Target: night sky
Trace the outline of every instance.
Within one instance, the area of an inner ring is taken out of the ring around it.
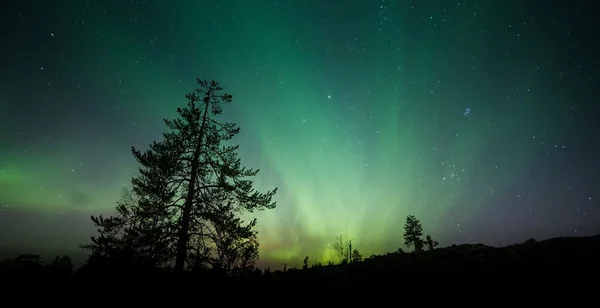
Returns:
[[[59,253],[82,259],[86,256],[77,248],[96,232],[88,216],[112,213],[123,186],[128,187],[137,167],[129,147],[145,148],[165,131],[162,119],[175,117],[175,109],[186,104],[185,94],[195,89],[195,77],[219,81],[234,101],[225,107],[224,118],[240,125],[239,153],[245,166],[261,169],[255,184],[263,192],[278,186],[277,209],[257,214],[262,265],[299,264],[306,254],[314,261],[336,260],[329,244],[341,234],[366,256],[385,253],[403,246],[403,224],[408,213],[421,219],[425,234],[430,234],[444,246],[462,242],[504,246],[532,238],[591,235],[600,232],[600,70],[597,14],[583,1],[509,1],[389,0],[339,1],[307,0],[147,1],[104,0],[22,1],[1,5],[0,50],[0,254],[36,253],[49,258]]]

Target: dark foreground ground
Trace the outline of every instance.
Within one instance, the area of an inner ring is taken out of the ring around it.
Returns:
[[[574,294],[573,300],[596,295],[600,290],[600,235],[590,237],[556,238],[538,242],[531,240],[521,244],[498,248],[481,245],[456,245],[419,253],[390,253],[386,255],[370,257],[360,263],[328,266],[315,266],[305,269],[290,269],[285,272],[277,271],[267,274],[257,271],[239,278],[224,278],[213,275],[158,273],[131,273],[103,272],[80,270],[73,274],[58,271],[34,272],[21,270],[8,262],[4,262],[0,274],[0,281],[10,281],[12,286],[33,286],[60,287],[73,293],[107,291],[118,296],[150,296],[154,298],[171,297],[178,293],[211,295],[232,301],[242,300],[234,295],[250,292],[259,297],[267,293],[272,297],[292,295],[300,300],[307,297],[318,297],[344,292],[345,296],[339,301],[377,293],[377,299],[398,297],[407,300],[418,298],[424,302],[439,300],[436,296],[446,297],[445,293],[479,295],[484,293],[502,296],[525,294],[536,296],[543,293],[540,300],[549,301],[553,298]],[[233,295],[229,299],[226,294]]]

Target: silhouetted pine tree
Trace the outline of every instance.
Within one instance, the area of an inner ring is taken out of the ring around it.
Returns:
[[[414,246],[414,252],[421,252],[424,245],[424,242],[421,237],[422,237],[422,227],[419,220],[413,215],[407,215],[406,222],[404,228],[405,230],[404,235],[405,245],[408,247]]]
[[[433,239],[430,235],[427,235],[426,238],[425,243],[427,247],[430,251],[435,249],[439,244],[437,241],[438,240]]]
[[[354,249],[352,252],[352,257],[351,259],[353,263],[363,262],[363,257],[357,249]]]
[[[141,152],[132,147],[133,155],[140,164],[140,175],[132,179],[134,198],[117,206],[117,215],[108,218],[92,217],[93,222],[99,227],[100,236],[92,238],[92,244],[84,246],[99,254],[110,252],[128,256],[136,260],[141,259],[158,267],[174,261],[175,270],[182,271],[187,263],[195,267],[216,268],[228,271],[252,266],[258,257],[258,243],[256,233],[253,229],[257,220],[245,223],[236,216],[240,212],[275,208],[276,204],[271,200],[277,189],[262,194],[253,188],[253,181],[247,178],[257,175],[258,171],[243,167],[237,155],[238,146],[223,145],[240,132],[235,123],[217,121],[216,117],[222,113],[222,104],[231,102],[233,96],[219,93],[223,88],[216,82],[197,79],[198,89],[186,96],[188,102],[187,107],[177,109],[179,118],[164,121],[170,131],[164,134],[164,140],[152,143],[149,150]]]

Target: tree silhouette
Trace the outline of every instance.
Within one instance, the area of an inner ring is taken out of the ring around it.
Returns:
[[[216,121],[222,111],[222,105],[232,101],[232,95],[221,93],[222,87],[216,82],[197,79],[198,87],[195,91],[186,95],[188,102],[187,107],[177,108],[178,118],[164,121],[169,131],[163,134],[165,140],[153,142],[148,150],[142,152],[132,147],[132,153],[140,165],[139,175],[132,179],[133,188],[130,195],[117,205],[115,215],[107,218],[92,216],[92,220],[99,230],[99,236],[92,238],[92,244],[83,246],[97,256],[107,255],[125,262],[141,263],[150,266],[164,266],[174,261],[174,270],[181,271],[187,266],[223,269],[227,271],[252,266],[258,257],[258,242],[254,228],[256,220],[245,223],[237,217],[240,212],[275,208],[276,204],[271,200],[277,189],[263,193],[256,191],[249,177],[255,176],[259,171],[243,167],[237,155],[238,146],[224,145],[239,133],[239,127],[234,123]]]
[[[57,256],[56,256],[52,263],[49,266],[51,270],[54,274],[60,275],[67,276],[71,274],[73,270],[73,266],[72,261],[70,257],[66,255],[61,256],[63,257]]]
[[[351,240],[349,241],[344,242],[343,238],[340,234],[339,238],[338,236],[335,241],[333,247],[339,259],[341,264],[345,264],[351,262],[352,254],[352,247]]]
[[[92,237],[91,244],[83,245],[81,247],[92,252],[85,266],[96,269],[110,269],[114,270],[123,269],[149,269],[164,266],[172,260],[173,248],[171,242],[173,238],[171,230],[162,227],[169,221],[161,221],[159,215],[151,215],[146,212],[148,205],[145,199],[137,195],[131,190],[123,188],[121,198],[117,203],[117,215],[109,217],[90,217],[98,229],[98,236]]]
[[[44,266],[43,262],[40,260],[40,256],[35,254],[23,254],[18,256],[13,260],[9,266],[13,273],[26,274],[39,274],[43,270]]]
[[[422,227],[419,220],[413,215],[407,215],[406,222],[404,228],[405,229],[404,236],[404,240],[405,240],[404,244],[408,247],[414,246],[414,252],[418,252],[422,251],[424,244],[423,240],[421,239],[422,233]]]
[[[353,249],[352,240],[344,241],[341,235],[338,237],[336,237],[336,241],[334,242],[333,247],[340,261],[340,264],[344,264],[362,261],[362,256],[357,249]]]
[[[360,253],[357,249],[354,249],[352,252],[352,259],[351,257],[352,262],[356,263],[357,262],[361,262],[363,259],[362,255]]]
[[[430,235],[427,235],[426,238],[425,243],[427,247],[430,251],[435,249],[439,244],[436,239],[432,239]]]
[[[309,265],[308,266],[309,256],[306,256],[303,261],[303,269],[308,269]]]

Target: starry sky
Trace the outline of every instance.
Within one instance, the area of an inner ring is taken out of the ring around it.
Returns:
[[[358,0],[354,1],[290,0],[140,1],[99,0],[24,1],[2,4],[0,54],[0,254],[36,253],[49,257],[61,252],[82,259],[86,256],[77,248],[95,233],[89,215],[112,213],[123,186],[128,187],[137,167],[129,147],[145,148],[166,130],[161,119],[175,117],[175,109],[186,104],[185,95],[195,88],[195,78],[218,80],[234,100],[225,108],[223,119],[237,122],[242,130],[235,140],[240,146],[239,153],[246,167],[261,168],[255,187],[264,191],[278,186],[277,209],[257,214],[262,265],[299,264],[306,254],[315,262],[336,259],[330,245],[341,234],[365,255],[386,253],[402,246],[403,224],[408,213],[420,218],[425,234],[430,234],[443,245],[477,242],[500,246],[535,238],[588,235],[600,232],[600,87],[599,44],[596,17],[586,0],[540,1]]]

